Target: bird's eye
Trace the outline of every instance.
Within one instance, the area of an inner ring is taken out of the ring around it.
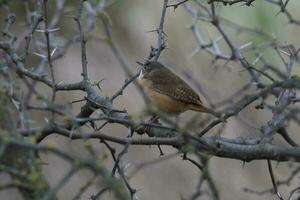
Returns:
[[[152,69],[151,68],[149,65],[145,65],[144,68],[145,71],[148,72]]]

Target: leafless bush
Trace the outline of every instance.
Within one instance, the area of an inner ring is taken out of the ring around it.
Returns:
[[[0,109],[1,126],[0,143],[1,172],[10,176],[10,181],[0,181],[2,191],[17,187],[24,199],[57,199],[57,192],[70,181],[73,175],[84,169],[88,170],[93,174],[93,178],[82,184],[81,189],[75,192],[74,199],[85,198],[81,195],[98,180],[104,182],[98,192],[89,194],[90,199],[100,199],[106,192],[112,192],[116,199],[136,199],[139,195],[138,185],[131,184],[130,178],[143,167],[152,165],[176,156],[190,162],[200,171],[199,180],[194,193],[181,198],[193,200],[203,198],[212,199],[222,199],[209,170],[208,165],[211,157],[220,157],[248,162],[255,160],[263,160],[267,163],[265,169],[271,176],[269,189],[258,191],[251,189],[244,189],[253,195],[263,195],[267,193],[274,193],[278,199],[297,199],[298,187],[289,187],[289,196],[281,195],[279,187],[290,184],[299,174],[300,149],[288,127],[292,123],[299,125],[298,91],[300,87],[300,79],[296,72],[299,62],[299,45],[288,41],[281,41],[271,34],[259,30],[236,24],[219,14],[219,8],[226,7],[230,8],[236,5],[256,9],[256,0],[193,0],[175,1],[161,0],[160,19],[157,23],[157,29],[151,32],[157,35],[157,43],[149,49],[149,53],[143,61],[137,58],[137,62],[143,64],[149,61],[157,61],[164,50],[168,48],[167,37],[172,34],[165,31],[164,26],[168,22],[165,16],[169,12],[176,13],[179,8],[184,10],[191,18],[190,30],[193,35],[193,40],[197,47],[194,52],[194,57],[199,52],[205,52],[215,64],[225,68],[229,65],[235,65],[247,74],[247,81],[229,97],[215,102],[202,91],[211,108],[223,114],[220,118],[206,115],[200,118],[193,118],[182,124],[177,124],[165,116],[158,122],[146,120],[150,113],[146,112],[137,120],[130,115],[130,110],[117,108],[115,100],[121,98],[129,85],[134,84],[147,103],[147,98],[136,81],[139,72],[134,72],[113,38],[110,20],[106,10],[113,2],[102,0],[89,1],[82,0],[74,1],[69,7],[64,0],[50,1],[46,0],[0,1],[3,24],[0,45],[1,104]],[[86,48],[92,38],[91,33],[100,22],[104,31],[106,44],[108,44],[128,78],[113,95],[107,97],[101,89],[102,80],[90,80]],[[254,108],[255,112],[265,111],[271,113],[270,117],[250,136],[231,138],[221,137],[227,123],[234,118],[242,118],[238,115],[248,107]],[[54,70],[56,61],[65,57],[67,51],[76,43],[80,44],[81,70],[82,79],[73,83],[58,82]],[[120,163],[130,147],[135,145],[144,146],[158,146],[161,155],[157,159],[137,165],[132,173],[128,173],[125,166]],[[49,186],[42,172],[44,166],[39,157],[40,153],[54,154],[69,163],[71,169],[54,185]],[[45,142],[49,135],[59,135],[74,140],[82,140],[89,155],[87,158],[81,158]],[[289,25],[299,28],[300,22],[288,9],[289,0],[265,0],[265,2],[278,9],[278,16],[272,20],[287,19]],[[286,180],[276,180],[276,173],[272,167],[272,161],[289,163],[290,174],[286,175]],[[89,144],[89,140],[98,140],[100,145],[106,147],[114,163],[111,168],[106,165],[109,159],[98,156],[93,146]],[[57,102],[57,94],[63,91],[67,94],[73,91],[82,91],[81,99],[73,99],[66,103]],[[237,40],[236,36],[227,31],[228,26],[235,31],[256,35],[260,42],[244,41]],[[128,131],[120,137],[110,133],[105,134],[101,131],[110,124],[124,126]],[[280,62],[275,65],[262,53],[262,49],[268,49],[275,52]],[[73,22],[74,30],[67,37],[61,21],[66,18]],[[204,23],[215,30],[219,37],[211,37],[199,26],[199,22]],[[169,146],[176,150],[172,154],[164,153],[160,146]],[[72,105],[82,103],[80,112],[75,115]],[[36,121],[34,112],[39,112],[44,120]],[[284,139],[285,143],[274,142],[276,135]],[[195,81],[191,74],[185,71],[185,76]],[[44,86],[48,87],[50,96],[45,95]],[[217,128],[220,135],[211,135]],[[22,5],[22,11],[19,10],[15,4]],[[194,81],[200,91],[198,83]]]

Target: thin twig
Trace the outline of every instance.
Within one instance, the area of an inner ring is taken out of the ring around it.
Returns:
[[[275,179],[274,173],[272,168],[271,161],[269,160],[267,160],[269,174],[270,174],[271,179],[274,191],[274,192],[280,200],[284,200],[280,193],[279,193],[277,185]]]
[[[53,64],[52,63],[52,59],[50,41],[50,33],[48,29],[48,10],[47,6],[48,0],[44,0],[44,17],[45,29],[44,31],[46,39],[47,49],[47,60],[50,68],[50,72],[52,84],[52,103],[54,104],[56,97],[56,84],[55,80]],[[55,112],[52,112],[52,121],[54,120],[54,116]]]
[[[161,16],[158,31],[157,29],[158,37],[157,50],[153,59],[153,61],[157,61],[160,55],[162,50],[165,48],[164,29],[164,24],[166,12],[167,10],[168,0],[164,0],[162,11],[162,12]]]

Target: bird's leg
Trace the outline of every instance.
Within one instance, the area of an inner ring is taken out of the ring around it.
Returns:
[[[160,156],[164,156],[164,152],[162,150],[160,145],[158,145],[159,153],[160,151]]]
[[[135,132],[136,132],[141,135],[148,132],[150,128],[150,126],[144,125],[146,126],[141,126],[137,128],[136,128]],[[151,118],[149,119],[147,123],[150,124],[159,124],[159,116],[154,114],[153,114]]]
[[[157,116],[159,115],[153,114],[149,121],[151,123],[157,123],[155,124],[159,123],[159,118],[161,117]]]
[[[159,115],[153,114],[149,121],[150,123],[159,124],[160,124],[159,121],[159,117],[160,119]],[[160,145],[157,145],[159,152],[160,152],[160,156],[163,156],[164,154],[162,150]]]

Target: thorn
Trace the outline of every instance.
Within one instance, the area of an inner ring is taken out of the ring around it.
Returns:
[[[194,51],[193,51],[189,57],[191,58],[197,54],[200,50],[200,47],[198,45],[197,48],[196,47]]]
[[[159,32],[158,31],[158,29],[153,29],[155,30],[146,31],[145,33]]]
[[[247,43],[239,47],[239,50],[241,50],[250,46],[254,43],[250,42],[248,43]]]
[[[74,131],[73,127],[70,132],[69,138],[71,141]]]
[[[289,53],[281,49],[278,49],[280,52],[288,56],[291,56]]]
[[[48,118],[44,118],[45,122],[48,124],[50,124]]]
[[[50,53],[51,57],[53,56],[57,49],[57,47],[55,47],[51,53],[51,55]]]
[[[253,66],[257,64],[257,63],[260,59],[262,57],[261,53],[252,63]]]
[[[34,31],[36,32],[42,33],[49,32],[47,33],[55,32],[60,30],[60,28],[52,28],[54,29],[47,29],[49,30],[42,29],[38,29]]]
[[[214,40],[212,42],[213,51],[214,50],[216,54],[220,55],[221,53],[221,52],[217,43],[218,41],[218,39]]]
[[[57,86],[63,84],[64,82],[65,81],[61,81],[56,84]]]
[[[66,14],[65,16],[64,14],[64,17],[69,18],[75,18],[77,16],[73,15]]]
[[[44,58],[42,59],[47,59],[47,56],[36,52],[32,53],[36,55],[39,57]]]

